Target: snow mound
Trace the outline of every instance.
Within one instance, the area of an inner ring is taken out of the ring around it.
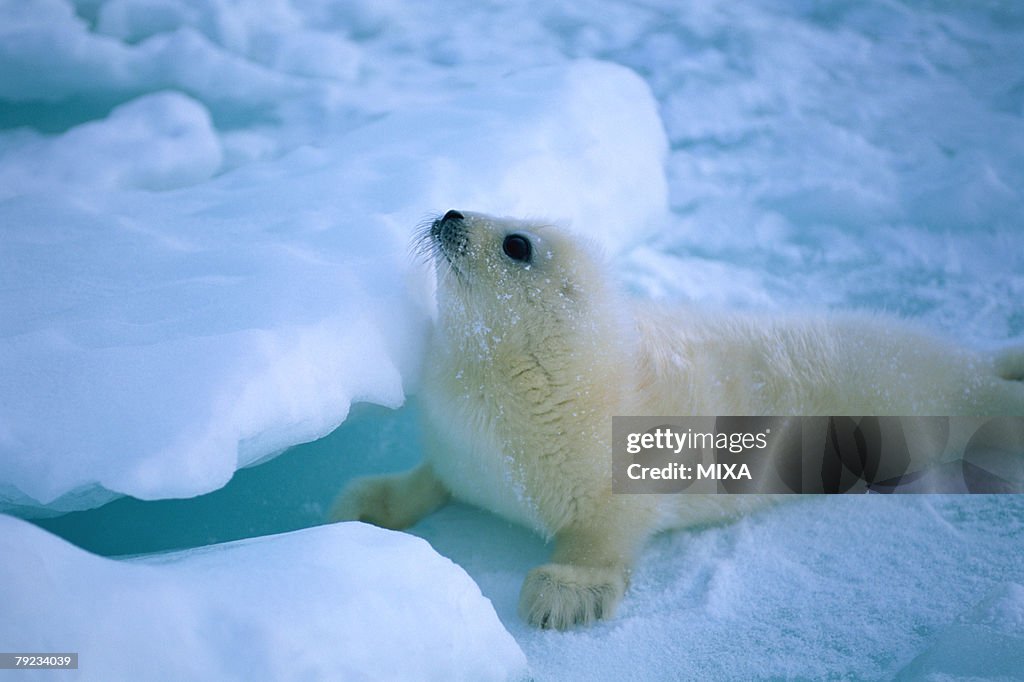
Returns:
[[[159,190],[195,184],[211,177],[222,165],[222,149],[206,108],[180,93],[163,92],[144,96],[114,109],[107,118],[78,126],[63,134],[50,138],[22,130],[7,136],[7,147],[0,166],[0,200],[22,194],[43,191],[56,185],[71,186],[96,192],[122,188],[133,188]]]
[[[896,679],[901,680],[951,680],[962,679],[1009,680],[1019,679],[1024,667],[1024,587],[1015,583],[1006,583],[995,588],[973,609],[957,622],[942,629],[929,646],[902,669]]]
[[[201,104],[178,93],[152,94],[115,109],[105,121],[82,124],[51,140],[27,133],[0,158],[0,176],[27,178],[0,208],[0,407],[0,505],[75,510],[104,502],[115,492],[146,499],[195,496],[224,486],[236,469],[329,433],[343,421],[353,400],[397,407],[413,386],[424,330],[432,309],[428,271],[408,255],[413,230],[426,216],[452,207],[565,221],[608,249],[617,249],[654,227],[665,210],[664,137],[653,99],[643,81],[626,68],[591,61],[557,67],[528,69],[424,107],[403,109],[351,132],[263,163],[253,163],[196,185],[187,184],[210,174],[219,153]],[[44,157],[42,176],[27,172],[25,155]],[[175,186],[188,185],[161,193],[127,189]],[[91,165],[76,163],[86,153]]]
[[[358,524],[340,524],[137,560],[111,560],[90,555],[25,522],[0,515],[0,600],[4,605],[0,639],[12,651],[71,651],[79,653],[79,679],[272,679],[276,680],[341,679],[506,680],[526,677],[526,659],[473,581],[458,566],[438,555],[423,540]]]

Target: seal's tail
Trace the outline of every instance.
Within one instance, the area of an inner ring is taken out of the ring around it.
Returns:
[[[1000,350],[994,355],[994,364],[996,373],[999,377],[1007,380],[1020,381],[1024,381],[1024,345]]]

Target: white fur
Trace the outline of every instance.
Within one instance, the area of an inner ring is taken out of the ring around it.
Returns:
[[[625,299],[612,288],[604,263],[584,244],[549,226],[465,213],[466,251],[438,257],[438,320],[428,347],[423,393],[427,461],[409,474],[357,480],[340,496],[334,518],[366,520],[391,527],[407,525],[446,502],[449,494],[531,527],[556,542],[551,562],[530,572],[521,591],[520,612],[531,624],[562,629],[612,615],[626,588],[631,565],[648,537],[661,529],[728,519],[771,500],[751,495],[627,495],[611,493],[611,416],[616,415],[1024,415],[1024,385],[1016,381],[1024,372],[1024,351],[1010,350],[994,359],[953,347],[895,319],[865,315],[778,319],[661,308]],[[501,241],[511,231],[531,238],[535,256],[528,267],[503,255]]]

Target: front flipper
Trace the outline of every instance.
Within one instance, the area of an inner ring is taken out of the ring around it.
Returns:
[[[551,563],[533,569],[527,576],[521,590],[519,608],[521,617],[531,625],[542,628],[564,630],[574,626],[580,626],[611,617],[624,594],[628,583],[627,576],[628,570],[624,567],[591,567]]]
[[[398,474],[357,478],[350,482],[337,497],[329,514],[329,521],[363,521],[385,528],[396,530],[407,528],[448,502],[450,494],[434,473],[431,465],[424,463],[415,469]]]
[[[626,590],[634,559],[651,533],[650,510],[646,505],[630,504],[625,495],[607,499],[603,507],[586,519],[556,534],[554,551],[551,562],[533,569],[526,577],[520,594],[519,613],[524,620],[537,627],[563,630],[575,626],[581,626],[612,617]]]

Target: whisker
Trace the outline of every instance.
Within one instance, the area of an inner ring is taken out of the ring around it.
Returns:
[[[434,223],[441,217],[437,214],[427,214],[417,225],[414,231],[414,236],[409,246],[410,258],[429,264],[436,260],[440,253],[440,246],[432,236],[431,231]]]

